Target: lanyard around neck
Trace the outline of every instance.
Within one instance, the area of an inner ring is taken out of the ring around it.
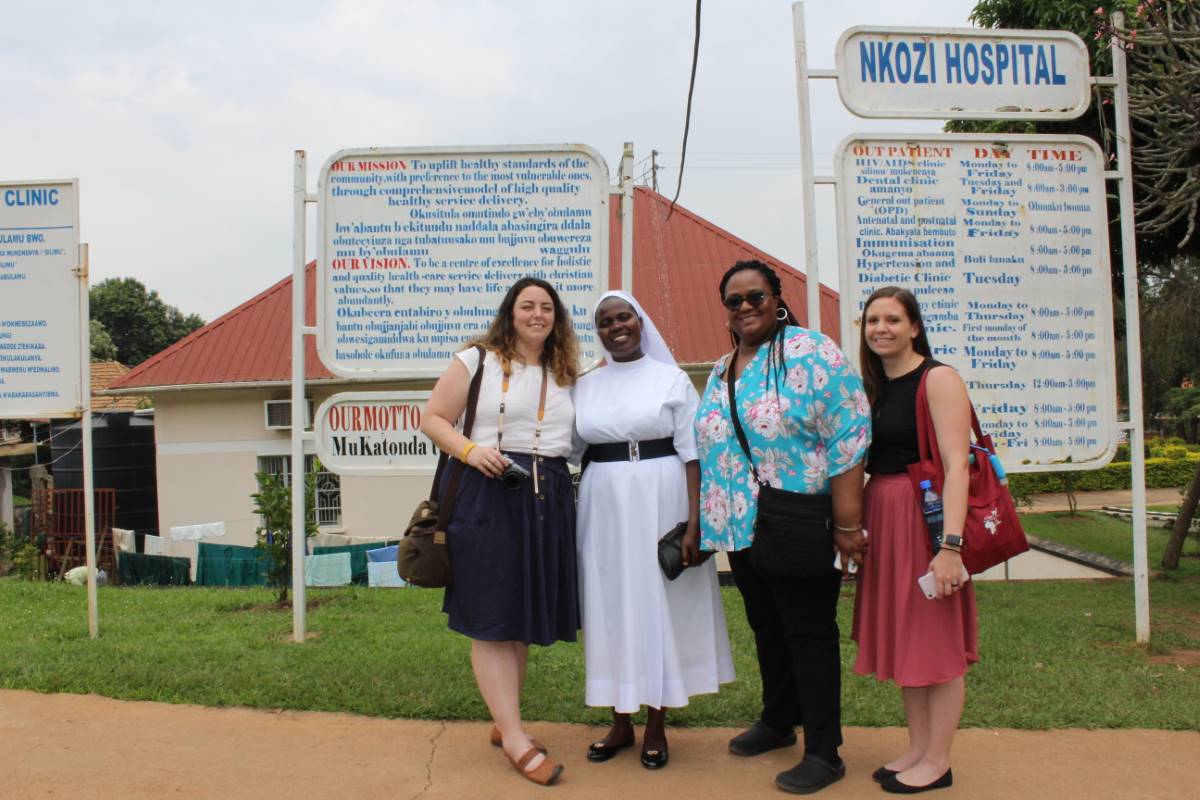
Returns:
[[[545,411],[548,383],[548,370],[543,364],[540,391],[539,404],[532,446],[534,490],[536,495],[539,490],[539,482],[537,464],[539,446]],[[506,403],[510,382],[510,377],[509,373],[504,373],[502,381],[502,389],[497,436],[497,450],[501,450],[505,419]]]

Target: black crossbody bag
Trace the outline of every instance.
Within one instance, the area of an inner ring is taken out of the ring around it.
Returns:
[[[755,571],[769,580],[784,582],[827,576],[833,569],[834,545],[831,495],[812,495],[775,488],[764,482],[755,468],[749,445],[737,412],[733,371],[734,353],[730,357],[726,373],[730,414],[737,437],[759,487],[757,516],[755,520],[753,545],[750,549],[750,562]]]

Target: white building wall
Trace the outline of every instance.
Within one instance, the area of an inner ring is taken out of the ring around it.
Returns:
[[[287,392],[264,389],[230,389],[226,390],[165,392],[155,395],[155,412],[159,514],[162,535],[169,536],[170,527],[220,521],[226,522],[225,544],[254,545],[257,521],[251,496],[257,489],[255,478],[259,456],[282,456],[290,453],[290,432],[265,429],[264,401],[288,399]],[[416,504],[427,496],[437,456],[433,456],[428,475],[390,478],[342,476],[341,481],[342,525],[322,527],[321,532],[358,537],[400,537]],[[315,407],[330,395],[350,387],[320,387],[309,390]],[[195,544],[176,543],[173,554],[195,557]],[[371,385],[370,390],[429,388],[428,382],[418,386]],[[314,452],[311,442],[305,442],[305,453]]]

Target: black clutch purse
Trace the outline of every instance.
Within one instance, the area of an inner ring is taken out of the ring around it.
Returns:
[[[681,522],[658,541],[658,559],[661,569],[668,580],[675,580],[684,570],[682,551],[682,539],[687,530],[687,522]]]

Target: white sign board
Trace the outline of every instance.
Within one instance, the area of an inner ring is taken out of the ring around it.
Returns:
[[[1091,92],[1088,50],[1076,35],[1061,31],[1033,31],[854,27],[841,34],[835,53],[839,92],[845,107],[861,117],[987,119],[1074,119],[1089,107]]]
[[[1103,155],[1092,140],[1076,136],[1010,136],[1001,144],[993,137],[943,134],[912,142],[885,135],[859,135],[843,142],[834,160],[838,171],[842,313],[847,352],[857,352],[862,305],[873,290],[890,284],[910,289],[917,295],[935,357],[960,370],[986,431],[992,435],[1002,460],[1011,471],[1044,471],[1101,467],[1111,459],[1117,443],[1114,350]]]
[[[428,390],[337,393],[321,404],[316,413],[314,436],[317,453],[324,467],[338,475],[358,475],[377,476],[433,474],[439,454],[436,445],[418,429],[429,395]]]
[[[81,334],[79,277],[75,273],[79,258],[78,183],[72,180],[0,183],[0,418],[77,417],[81,409]]]
[[[480,148],[437,148],[346,150],[333,155],[321,170],[318,194],[317,344],[321,359],[332,372],[345,377],[414,378],[439,376],[466,340],[485,332],[510,285],[529,274],[554,284],[574,322],[584,364],[602,355],[589,320],[590,307],[608,285],[608,170],[601,156],[580,144]]]

